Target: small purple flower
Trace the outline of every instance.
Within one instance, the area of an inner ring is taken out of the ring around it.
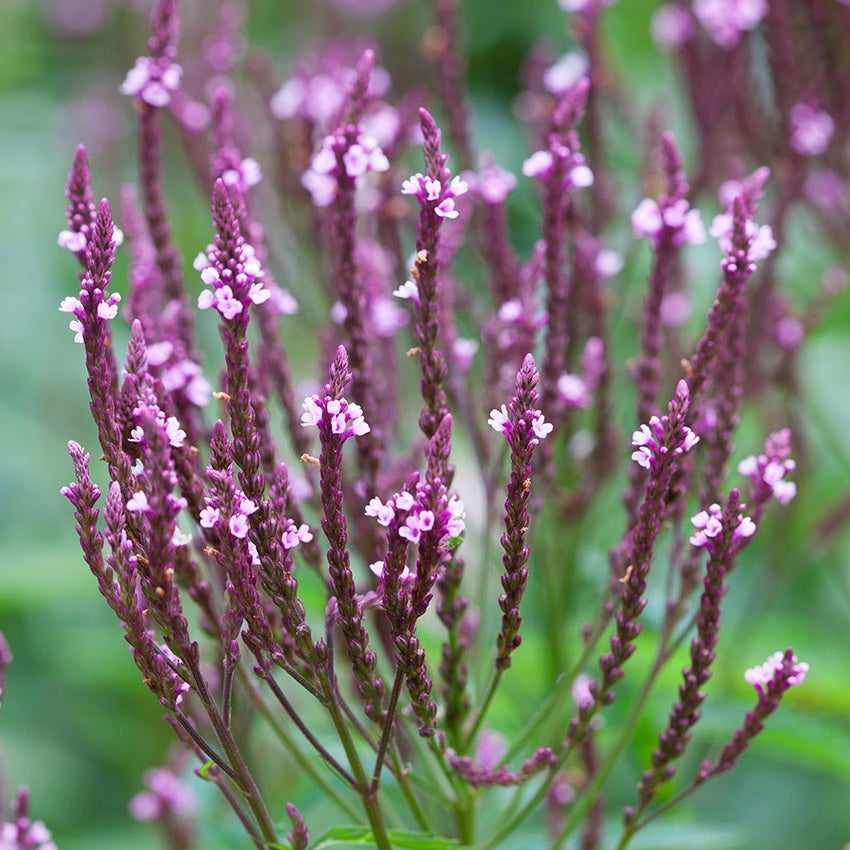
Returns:
[[[198,309],[216,309],[224,319],[232,320],[237,316],[251,303],[258,305],[263,304],[271,298],[271,291],[264,286],[262,281],[264,273],[252,245],[243,241],[238,248],[238,258],[234,265],[223,266],[216,246],[208,244],[206,252],[199,253],[193,262],[193,266],[200,274],[203,283],[212,288],[203,290],[198,297]],[[224,187],[224,182],[217,182],[218,186]]]
[[[653,16],[651,24],[651,30],[653,38],[658,45],[668,50],[678,49],[693,37],[695,33],[695,26],[693,18],[687,9],[676,4],[669,3],[660,7]]]
[[[755,687],[760,696],[764,695],[766,689],[772,682],[778,671],[782,671],[785,664],[785,656],[784,652],[776,651],[762,664],[747,670],[744,675],[745,681]],[[808,662],[798,662],[796,655],[792,655],[790,660],[792,665],[791,672],[785,675],[785,686],[789,687],[802,684],[809,669]]]
[[[407,280],[393,291],[393,295],[404,300],[411,300],[417,305],[420,303],[419,292],[417,285],[413,280]]]
[[[738,466],[738,472],[750,478],[754,486],[754,491],[759,498],[761,491],[766,491],[782,504],[787,504],[796,496],[796,484],[785,479],[786,474],[794,470],[797,464],[789,456],[791,452],[790,443],[790,430],[786,428],[771,434],[765,444],[765,452],[758,455],[751,455],[743,459]]]
[[[146,103],[154,107],[163,107],[169,104],[171,97],[171,93],[179,89],[183,70],[180,65],[169,61],[165,58],[157,59],[146,56],[137,58],[135,65],[128,73],[120,88],[122,94],[138,97]]]
[[[647,236],[657,248],[662,234],[665,230],[673,245],[690,244],[702,244],[706,237],[705,230],[699,210],[690,207],[684,197],[660,207],[657,202],[649,198],[644,198],[632,214],[631,219],[634,236]]]
[[[590,402],[590,395],[586,382],[578,375],[568,373],[564,373],[559,378],[556,384],[559,396],[566,406],[572,408],[585,408],[589,406]]]
[[[379,524],[384,527],[388,527],[395,517],[395,512],[391,503],[384,504],[378,497],[374,497],[365,508],[365,514],[376,518]]]
[[[453,219],[458,217],[459,213],[456,208],[454,199],[463,195],[469,190],[469,184],[457,174],[445,187],[439,179],[426,176],[419,172],[404,180],[401,189],[401,193],[415,196],[424,205],[432,205],[436,215],[445,219]]]
[[[767,13],[768,9],[766,0],[693,0],[693,12],[712,40],[723,49],[730,49],[736,46],[746,32],[754,29]]]
[[[306,523],[302,523],[296,526],[295,522],[290,519],[286,519],[286,527],[282,533],[281,540],[283,548],[287,550],[291,550],[301,543],[308,543],[313,540],[313,535],[309,527]]]
[[[522,418],[516,420],[524,423],[525,431],[530,429],[533,434],[532,445],[537,445],[540,439],[545,439],[555,427],[550,423],[546,422],[543,413],[538,410],[528,411],[528,421],[527,426]],[[513,442],[516,425],[508,411],[507,407],[503,404],[500,410],[492,409],[488,423],[492,428],[508,437],[509,443]]]
[[[690,538],[690,542],[693,546],[706,548],[711,551],[713,547],[713,540],[723,534],[723,510],[719,504],[714,503],[706,510],[701,511],[692,517],[691,522],[697,530]],[[756,526],[750,517],[739,514],[738,519],[738,524],[732,533],[731,540],[736,540],[750,537],[756,532]]]
[[[146,790],[135,795],[129,805],[131,816],[140,821],[155,821],[170,816],[188,817],[194,813],[197,807],[197,800],[192,788],[171,770],[164,768],[155,768],[144,773],[143,782]]]
[[[750,262],[754,263],[766,258],[775,249],[777,245],[770,225],[757,225],[752,220],[748,218],[745,225],[745,232],[750,241],[748,256]],[[731,212],[718,215],[713,219],[709,234],[718,239],[722,250],[730,255],[736,252],[732,243],[733,227],[733,216]]]
[[[364,418],[361,407],[354,403],[349,403],[345,398],[335,399],[326,396],[323,400],[315,394],[306,398],[302,405],[304,412],[301,418],[301,423],[303,427],[317,426],[321,429],[328,428],[332,434],[340,435],[344,439],[354,436],[362,436],[370,432],[370,427]]]
[[[143,491],[136,491],[126,503],[126,509],[131,512],[151,514],[152,510],[149,504],[147,496]]]
[[[816,156],[826,152],[835,130],[835,122],[828,113],[816,109],[805,103],[798,103],[790,110],[790,144],[799,153],[805,156]]]
[[[302,184],[310,193],[314,204],[319,207],[329,206],[335,199],[339,183],[339,177],[343,175],[354,180],[356,185],[360,185],[365,175],[369,172],[381,173],[389,170],[389,161],[375,138],[363,132],[359,133],[354,142],[350,144],[342,130],[323,137],[320,148],[313,157],[309,169],[303,173],[301,180]],[[341,167],[338,159],[338,152],[342,162]]]
[[[522,166],[522,173],[526,176],[546,180],[553,171],[555,156],[567,160],[569,164],[564,180],[565,187],[585,188],[594,184],[594,176],[591,170],[585,163],[583,155],[577,152],[573,153],[565,145],[555,144],[552,150],[538,150],[525,160]]]
[[[492,157],[484,155],[477,175],[468,174],[464,175],[468,184],[475,189],[483,201],[487,204],[500,204],[505,202],[509,194],[515,189],[517,182],[515,175],[498,165]]]
[[[676,445],[667,446],[664,442],[665,438],[665,429],[664,417],[652,416],[648,424],[642,424],[639,430],[632,433],[632,445],[638,447],[631,456],[633,460],[645,469],[650,469],[652,465],[656,463],[661,456],[670,454],[677,456],[687,452],[697,444],[699,437],[687,426],[681,426],[679,439]]]

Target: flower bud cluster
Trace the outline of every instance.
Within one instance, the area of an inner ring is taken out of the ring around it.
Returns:
[[[222,266],[218,259],[218,253],[215,246],[211,244],[207,246],[207,250],[198,254],[193,263],[193,267],[199,272],[203,283],[211,288],[202,291],[198,298],[198,309],[215,308],[226,320],[232,320],[252,303],[257,305],[265,303],[271,296],[271,292],[263,284],[263,270],[250,243],[242,242],[241,247],[241,260],[235,269]]]
[[[672,434],[668,433],[669,418],[666,414],[662,416],[652,416],[647,424],[642,424],[639,430],[633,432],[631,443],[638,448],[632,453],[631,458],[643,468],[648,469],[657,464],[660,458],[666,455],[679,456],[693,448],[699,441],[699,437],[687,426],[682,426],[678,429],[674,429]],[[671,436],[676,438],[674,443],[668,444]]]
[[[337,132],[323,137],[319,151],[312,157],[310,166],[301,177],[302,184],[310,193],[314,204],[319,207],[329,206],[336,196],[341,177],[346,177],[359,185],[368,172],[382,173],[389,170],[389,161],[375,138],[363,132],[358,133],[354,142],[350,144],[344,132]]]
[[[406,490],[394,494],[385,503],[375,496],[365,507],[365,514],[376,519],[380,525],[387,528],[393,524],[398,527],[398,535],[413,544],[418,544],[423,533],[431,531],[436,528],[438,539],[453,541],[461,537],[465,529],[465,511],[463,502],[456,494],[444,500],[444,507],[436,512],[424,506],[425,493],[422,485],[417,485],[415,493],[411,493]]]
[[[321,431],[340,436],[343,441],[352,436],[362,436],[370,432],[371,428],[364,418],[361,407],[354,403],[350,403],[344,398],[335,399],[328,396],[322,398],[314,394],[305,398],[302,406],[305,412],[301,415],[301,423],[302,427],[318,426]]]
[[[172,93],[179,89],[183,71],[180,65],[171,61],[166,57],[155,58],[147,56],[137,58],[134,67],[130,69],[120,88],[121,94],[138,97],[152,107],[164,107],[170,103]]]
[[[750,218],[746,219],[744,225],[744,235],[748,243],[748,247],[745,258],[739,257],[740,251],[734,243],[734,215],[732,211],[715,216],[709,231],[710,235],[718,239],[721,249],[730,257],[724,262],[737,261],[741,265],[740,260],[745,260],[746,264],[754,267],[755,263],[768,257],[777,246],[772,229],[770,225],[758,225]]]
[[[567,191],[571,188],[585,188],[594,184],[594,176],[581,153],[572,150],[566,145],[559,143],[554,143],[549,150],[539,150],[535,152],[523,162],[522,173],[528,177],[536,177],[544,181],[548,179],[553,171],[556,159],[561,160],[566,164],[563,189]]]
[[[685,244],[702,244],[707,238],[699,209],[691,208],[686,199],[680,198],[661,204],[650,198],[644,198],[638,205],[632,214],[631,221],[633,232],[636,237],[644,236],[650,239],[656,249],[663,239],[668,239],[673,246]]]
[[[798,662],[796,655],[791,654],[790,665],[786,663],[785,653],[778,651],[768,657],[766,661],[762,664],[746,670],[744,677],[746,682],[756,688],[761,697],[778,674],[784,678],[785,688],[802,684],[809,669],[808,662]]]
[[[786,428],[771,434],[765,443],[765,452],[758,455],[751,455],[743,459],[738,466],[738,472],[750,478],[754,487],[754,494],[758,499],[764,491],[769,491],[780,504],[787,504],[796,496],[796,483],[786,480],[786,473],[793,471],[797,464],[789,456],[791,451],[790,444],[790,430]]]
[[[419,200],[421,204],[433,207],[434,213],[441,218],[448,219],[457,218],[459,214],[454,199],[467,193],[470,185],[459,175],[454,176],[447,184],[435,177],[430,177],[417,172],[402,183],[401,193],[414,196]]]
[[[693,546],[705,548],[714,552],[714,543],[716,539],[722,536],[724,531],[723,518],[723,509],[719,504],[713,503],[705,510],[699,512],[691,518],[691,522],[697,530],[690,538],[690,542]],[[756,526],[750,517],[739,513],[736,526],[731,535],[731,541],[750,537],[756,532]]]

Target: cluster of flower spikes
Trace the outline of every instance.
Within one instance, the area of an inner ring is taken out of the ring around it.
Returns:
[[[367,133],[359,132],[352,143],[343,130],[324,136],[318,151],[313,156],[309,167],[302,176],[301,183],[310,193],[314,204],[319,207],[329,206],[334,200],[339,186],[340,178],[345,177],[359,185],[368,172],[382,173],[388,171],[390,167],[389,161],[375,138]]]
[[[743,459],[738,466],[738,472],[750,478],[754,489],[754,498],[759,500],[765,496],[770,495],[782,504],[788,504],[796,494],[796,484],[785,479],[785,475],[796,468],[795,460],[791,459],[790,430],[786,428],[770,435],[765,444],[765,452],[758,455],[751,455]]]
[[[234,221],[232,227],[223,228],[223,232],[233,234],[227,241],[217,234],[214,244],[208,245],[206,252],[199,253],[193,264],[205,285],[212,287],[202,291],[198,298],[198,309],[215,308],[225,320],[232,320],[251,304],[259,305],[264,303],[271,297],[271,293],[263,284],[263,271],[253,248],[240,233],[238,222]],[[228,188],[222,180],[217,180],[214,187],[212,208],[214,217],[231,216],[235,219],[236,214],[227,191],[235,191],[235,187]]]

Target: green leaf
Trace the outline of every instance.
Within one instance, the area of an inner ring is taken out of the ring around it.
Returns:
[[[466,845],[460,845],[456,839],[444,838],[423,833],[400,830],[389,830],[387,834],[394,850],[473,850]],[[329,830],[321,836],[315,844],[311,845],[311,850],[329,850],[329,848],[350,847],[355,846],[377,848],[372,832],[368,827],[352,827],[337,827]]]

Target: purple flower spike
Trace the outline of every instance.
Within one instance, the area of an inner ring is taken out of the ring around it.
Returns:
[[[638,465],[649,470],[680,456],[695,446],[699,441],[699,437],[686,425],[679,423],[679,427],[671,428],[671,418],[666,415],[661,417],[655,416],[651,417],[648,424],[642,424],[639,430],[633,432],[631,443],[638,449],[630,456]],[[688,399],[687,383],[680,380],[677,390],[677,397]]]
[[[796,484],[786,479],[787,474],[796,468],[796,462],[790,458],[791,450],[790,442],[791,434],[789,429],[785,428],[771,434],[766,441],[764,452],[758,455],[751,455],[743,459],[738,466],[738,472],[748,477],[752,483],[752,494],[750,499],[759,515],[763,512],[767,502],[772,498],[786,506],[796,495]]]
[[[66,185],[66,196],[69,201],[66,213],[67,229],[59,233],[58,240],[59,246],[67,249],[76,255],[82,266],[85,267],[87,242],[94,222],[95,214],[91,184],[91,177],[85,145],[80,145],[76,152]],[[116,231],[116,244],[120,244],[120,231]]]
[[[370,647],[368,635],[363,625],[363,611],[357,597],[354,579],[350,564],[347,524],[343,509],[342,472],[342,448],[345,440],[360,433],[368,433],[369,428],[358,405],[347,403],[341,394],[351,378],[346,350],[340,345],[331,366],[329,382],[324,387],[325,397],[312,396],[305,401],[305,413],[301,424],[318,426],[321,446],[320,463],[320,480],[322,513],[321,524],[328,543],[327,557],[330,589],[336,600],[336,618],[345,640],[346,651],[352,663],[359,693],[363,701],[365,713],[378,724],[382,721],[384,684],[376,673],[376,656]]]
[[[159,0],[153,11],[151,19],[152,35],[148,43],[150,56],[140,57],[133,68],[129,71],[120,89],[122,94],[137,97],[149,106],[157,108],[167,106],[171,98],[171,93],[179,88],[182,75],[182,67],[172,61],[176,57],[179,27],[176,0]]]
[[[669,503],[675,474],[681,467],[681,456],[696,444],[697,438],[686,424],[690,405],[690,395],[686,381],[679,381],[674,397],[669,404],[667,413],[644,426],[633,435],[633,444],[640,446],[632,457],[649,472],[643,501],[639,507],[637,523],[625,539],[618,562],[625,565],[625,575],[620,576],[620,609],[616,615],[616,631],[610,640],[610,651],[599,658],[602,675],[601,685],[594,683],[589,687],[594,701],[579,708],[578,716],[570,723],[569,741],[578,741],[596,710],[616,699],[612,686],[624,676],[623,666],[635,650],[635,640],[642,630],[639,618],[646,605],[647,578],[653,558],[656,544]]]
[[[286,810],[293,828],[291,833],[286,836],[289,842],[292,850],[307,850],[309,843],[309,833],[303,817],[297,807],[291,803],[286,803]]]
[[[506,764],[495,770],[475,766],[471,758],[458,756],[451,751],[447,753],[449,762],[454,770],[465,780],[475,787],[503,786],[509,786],[521,784],[556,763],[557,759],[550,747],[541,748],[529,759],[525,761],[517,771],[512,772]]]
[[[0,812],[0,846],[14,850],[57,850],[57,845],[52,839],[52,834],[41,820],[33,821],[29,815],[30,796],[28,787],[20,787],[12,804],[12,815],[10,821],[5,821],[4,816]]]
[[[527,582],[527,563],[530,551],[524,541],[531,521],[527,506],[531,490],[531,473],[534,448],[552,431],[553,426],[545,421],[542,412],[536,408],[540,398],[537,388],[539,378],[532,354],[528,354],[516,378],[516,390],[507,408],[503,404],[501,411],[493,410],[487,424],[507,437],[511,455],[511,472],[505,504],[505,531],[502,537],[504,574],[500,577],[504,592],[498,600],[503,613],[501,629],[497,643],[496,669],[501,670],[510,666],[512,652],[521,642],[519,631],[522,620],[519,612],[520,604]]]
[[[97,426],[101,447],[109,464],[111,478],[119,481],[128,493],[130,489],[130,462],[122,447],[121,431],[116,417],[115,400],[118,390],[117,367],[115,360],[109,323],[115,317],[120,296],[116,293],[107,295],[106,290],[110,283],[115,252],[114,227],[109,203],[105,199],[100,202],[85,250],[86,268],[81,279],[79,297],[69,296],[62,300],[59,310],[75,315],[69,327],[76,332],[75,341],[84,344],[92,415]]]
[[[655,796],[660,786],[674,776],[675,769],[672,765],[684,752],[691,739],[691,730],[701,717],[701,707],[705,698],[703,688],[712,675],[711,666],[715,658],[721,619],[721,603],[727,588],[725,578],[731,571],[741,547],[736,541],[748,539],[756,529],[751,520],[742,515],[739,492],[733,488],[723,508],[713,505],[709,512],[702,512],[709,520],[699,534],[704,535],[701,542],[690,541],[696,546],[702,546],[708,550],[709,556],[696,621],[697,632],[690,645],[690,665],[683,670],[683,681],[679,688],[679,699],[671,709],[667,727],[660,733],[657,746],[652,754],[652,767],[642,773],[638,789],[639,802],[637,807],[628,809],[627,824],[633,824]]]
[[[766,718],[776,710],[787,690],[802,683],[809,668],[807,663],[799,661],[791,648],[782,653],[775,653],[763,664],[746,671],[745,680],[755,687],[758,694],[757,705],[746,715],[743,725],[735,731],[730,742],[725,746],[714,764],[709,759],[703,762],[692,784],[696,786],[713,777],[732,769],[741,755],[746,751],[754,737],[762,731]]]
[[[419,425],[426,437],[431,438],[448,411],[448,402],[444,386],[447,370],[445,356],[438,346],[440,331],[439,233],[444,221],[455,217],[454,198],[466,192],[468,188],[466,182],[452,176],[446,164],[449,156],[441,151],[441,134],[432,116],[424,109],[419,109],[419,116],[424,142],[423,152],[426,170],[424,175],[418,173],[403,183],[402,192],[416,196],[420,207],[412,281],[407,282],[395,293],[401,297],[410,299],[415,303],[417,319],[415,330],[422,376],[420,384],[425,405],[420,416]]]
[[[208,246],[206,254],[199,254],[194,265],[205,285],[212,288],[203,290],[198,299],[199,309],[215,308],[226,321],[234,321],[241,313],[240,322],[247,325],[247,309],[250,304],[261,305],[269,299],[271,293],[263,285],[263,271],[252,246],[246,242],[242,234],[236,209],[233,204],[226,183],[220,178],[214,185],[212,199],[212,214],[217,233],[214,245]]]
[[[657,398],[661,373],[660,355],[664,341],[662,325],[662,306],[675,281],[681,274],[679,255],[679,246],[688,243],[695,244],[705,241],[705,233],[699,210],[690,208],[686,196],[689,189],[682,158],[672,134],[668,132],[661,136],[661,164],[665,179],[665,190],[657,202],[648,198],[644,199],[632,215],[632,227],[636,236],[647,236],[653,245],[654,260],[642,312],[641,331],[641,355],[632,370],[638,390],[637,413],[638,421],[646,421],[657,412]]]

